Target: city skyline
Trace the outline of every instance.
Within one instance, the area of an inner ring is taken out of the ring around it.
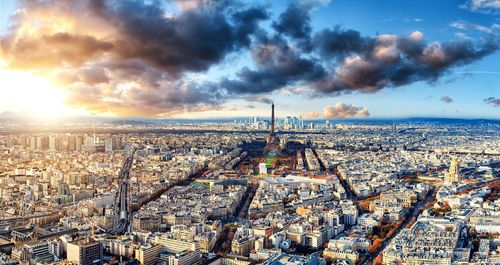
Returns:
[[[361,1],[355,3],[340,0],[262,1],[176,1],[167,2],[133,1],[0,1],[0,38],[2,42],[0,53],[0,79],[2,83],[0,102],[0,117],[31,116],[45,121],[66,117],[161,118],[219,118],[267,116],[271,100],[276,103],[277,117],[294,116],[312,119],[439,117],[500,119],[499,97],[500,71],[498,2],[491,0],[394,2]]]
[[[500,0],[62,0],[0,0],[0,265],[423,265],[500,264]]]

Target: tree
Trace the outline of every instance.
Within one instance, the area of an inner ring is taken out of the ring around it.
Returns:
[[[415,215],[406,226],[405,228],[409,228],[407,229],[411,228],[412,225],[416,222],[417,218]]]
[[[373,263],[377,265],[382,265],[383,263],[383,259],[382,254],[380,254],[374,259]]]
[[[387,233],[387,237],[386,235],[387,238],[391,238],[395,231],[396,230],[392,229]]]
[[[383,244],[383,240],[381,239],[377,239],[372,242],[372,243],[369,247],[368,251],[371,253],[375,253],[381,246]]]

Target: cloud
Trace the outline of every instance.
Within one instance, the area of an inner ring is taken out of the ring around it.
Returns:
[[[214,84],[202,81],[195,82],[185,77],[185,73],[203,73],[213,66],[223,63],[227,56],[248,48],[251,44],[253,34],[259,30],[259,22],[268,18],[266,8],[253,5],[243,5],[234,1],[216,1],[206,0],[177,2],[182,9],[175,13],[169,13],[155,2],[125,0],[121,1],[75,0],[60,1],[50,0],[46,1],[23,1],[20,14],[14,17],[14,26],[8,34],[0,36],[2,57],[11,68],[41,71],[52,77],[58,85],[64,86],[68,94],[67,101],[71,106],[97,113],[101,112],[122,115],[170,115],[186,111],[214,109],[227,100],[226,93]]]
[[[160,6],[156,1],[112,0],[47,0],[43,1],[22,1],[20,9],[13,17],[12,28],[0,38],[2,59],[10,68],[37,71],[51,78],[66,90],[68,103],[72,106],[90,111],[127,115],[165,116],[183,112],[215,109],[232,99],[241,99],[251,102],[269,102],[268,94],[276,91],[313,97],[332,96],[356,92],[373,93],[385,88],[405,86],[419,81],[433,83],[456,67],[472,63],[498,50],[498,40],[495,35],[474,42],[470,39],[428,43],[421,32],[416,31],[407,36],[391,35],[364,36],[358,31],[337,26],[315,30],[311,25],[311,11],[329,1],[313,0],[302,0],[290,3],[272,22],[268,8],[259,5],[247,4],[233,0],[180,0]],[[250,53],[250,63],[236,69],[227,62],[243,57]],[[215,79],[204,75],[215,68],[227,71],[223,77]],[[261,22],[269,23],[271,27],[260,27]]]
[[[500,98],[490,97],[485,99],[484,98],[484,102],[488,104],[492,104],[493,106],[498,107],[500,106],[500,99],[498,99]]]
[[[252,57],[257,66],[256,71],[244,66],[237,74],[238,79],[224,79],[221,83],[221,87],[230,93],[241,94],[264,93],[271,92],[285,87],[296,82],[309,82],[320,79],[325,76],[326,71],[317,59],[302,56],[301,52],[288,44],[283,38],[278,37],[268,38],[264,36],[252,51]]]
[[[463,30],[474,30],[483,32],[488,33],[493,33],[495,29],[496,31],[498,28],[498,24],[494,24],[490,27],[485,26],[465,21],[457,21],[450,23],[450,25],[451,27]]]
[[[371,38],[362,37],[358,31],[352,30],[343,30],[338,26],[333,29],[324,29],[315,34],[313,41],[313,45],[316,51],[324,58],[342,58],[354,53],[360,53],[366,50],[372,49],[374,45],[374,40]]]
[[[308,39],[312,29],[310,24],[309,9],[298,3],[291,3],[286,9],[279,17],[278,20],[272,23],[272,27],[278,32],[284,35],[291,37],[295,39]]]
[[[321,93],[337,93],[348,91],[374,92],[387,87],[397,87],[407,85],[419,81],[435,82],[451,68],[468,64],[494,52],[498,49],[498,44],[493,38],[475,46],[470,40],[463,40],[440,43],[436,42],[430,44],[426,44],[420,32],[415,32],[406,37],[400,37],[393,35],[380,35],[374,39],[374,45],[357,53],[352,53],[343,59],[343,61],[328,78],[319,81],[315,84]]]
[[[108,70],[108,81],[91,85],[81,80],[67,86],[67,100],[70,105],[79,108],[83,108],[98,113],[112,113],[129,116],[169,116],[186,112],[207,110],[219,107],[224,103],[225,96],[210,83],[199,83],[186,80],[172,80],[168,78],[168,74],[137,60],[116,63],[105,63],[98,65]]]
[[[244,97],[244,101],[245,100],[249,102],[257,102],[267,104],[271,104],[274,102],[271,99],[263,95],[252,95]]]
[[[486,13],[497,14],[500,9],[500,0],[468,0],[463,4],[459,6],[461,8],[468,9],[474,12]]]
[[[2,49],[8,60],[10,59],[10,66],[21,69],[26,69],[39,68],[43,69],[57,67],[69,64],[71,66],[79,66],[89,60],[96,58],[100,55],[113,49],[114,45],[110,42],[98,39],[92,36],[66,33],[56,33],[39,36],[19,38],[20,39],[7,38],[2,40]]]
[[[170,18],[165,18],[165,11],[157,4],[146,4],[142,1],[119,1],[114,5],[100,5],[94,7],[94,12],[102,17],[110,20],[120,33],[120,40],[116,50],[117,55],[123,58],[140,58],[173,75],[187,71],[204,72],[211,66],[222,61],[228,53],[236,51],[251,44],[249,35],[256,31],[258,21],[268,18],[263,8],[254,7],[247,9],[237,9],[238,11],[228,14],[228,9],[233,6],[228,1],[227,6],[214,1],[192,9],[188,9]]]
[[[240,94],[267,93],[279,90],[289,91],[288,87],[310,87],[308,95],[314,97],[355,92],[373,93],[388,87],[398,87],[408,85],[418,81],[435,82],[442,76],[448,73],[450,69],[476,61],[498,50],[499,46],[496,37],[491,37],[478,43],[474,43],[469,39],[464,39],[445,42],[426,43],[422,32],[416,31],[406,36],[399,36],[390,34],[373,37],[362,36],[357,30],[345,30],[337,26],[332,29],[322,29],[311,37],[311,52],[304,48],[290,45],[283,37],[275,36],[261,35],[252,51],[252,57],[256,65],[256,70],[245,67],[238,73],[236,79],[224,79],[220,85],[230,93]]]
[[[308,119],[316,119],[321,117],[321,114],[318,112],[311,112],[309,113],[305,113],[300,115],[301,118]]]
[[[291,38],[292,39],[298,41],[299,46],[307,50],[310,49],[310,40],[312,31],[310,14],[312,10],[320,6],[328,5],[330,1],[328,0],[302,0],[300,1],[292,2],[286,7],[285,11],[280,14],[277,20],[272,22],[271,27],[278,33]]]
[[[454,73],[458,74],[469,75],[477,74],[481,74],[494,75],[499,73],[494,71],[475,70],[466,70],[464,71],[458,71]]]
[[[327,106],[324,108],[324,112],[323,114],[324,118],[328,119],[333,118],[342,118],[363,117],[367,117],[369,116],[369,112],[367,108],[359,107],[349,104],[345,104],[340,102],[333,106]]]
[[[453,101],[453,99],[451,97],[447,96],[443,96],[440,98],[440,102],[441,101],[445,103],[452,103]]]

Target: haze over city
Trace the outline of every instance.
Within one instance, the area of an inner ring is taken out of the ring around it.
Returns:
[[[500,0],[122,0],[0,0],[0,265],[472,265],[500,264]]]

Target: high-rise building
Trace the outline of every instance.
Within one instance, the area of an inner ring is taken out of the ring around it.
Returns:
[[[104,142],[105,152],[110,152],[123,149],[122,142],[122,138],[120,137],[115,137],[117,136],[106,139]]]
[[[76,138],[74,135],[72,135],[68,137],[68,151],[74,151],[78,150],[76,148],[77,143]]]
[[[52,135],[50,136],[49,137],[49,151],[57,151],[58,147],[57,137],[53,135]]]
[[[67,150],[68,145],[67,136],[61,136],[57,138],[57,147],[59,151],[62,151]]]
[[[29,139],[29,146],[31,150],[35,150],[37,145],[37,142],[36,137],[32,136],[30,136]]]
[[[458,160],[456,156],[453,156],[451,161],[450,166],[448,171],[445,175],[445,182],[450,182],[448,183],[456,182],[460,182],[459,164]]]
[[[76,143],[75,150],[77,151],[81,151],[82,149],[82,145],[84,144],[84,140],[83,136],[77,136],[76,139]]]
[[[81,265],[98,265],[103,264],[103,247],[101,242],[92,240],[93,239],[82,239],[72,242],[68,243],[67,248],[67,260],[75,263]]]
[[[113,150],[113,142],[111,138],[110,139],[106,139],[104,142],[105,150],[105,152],[112,152]]]

